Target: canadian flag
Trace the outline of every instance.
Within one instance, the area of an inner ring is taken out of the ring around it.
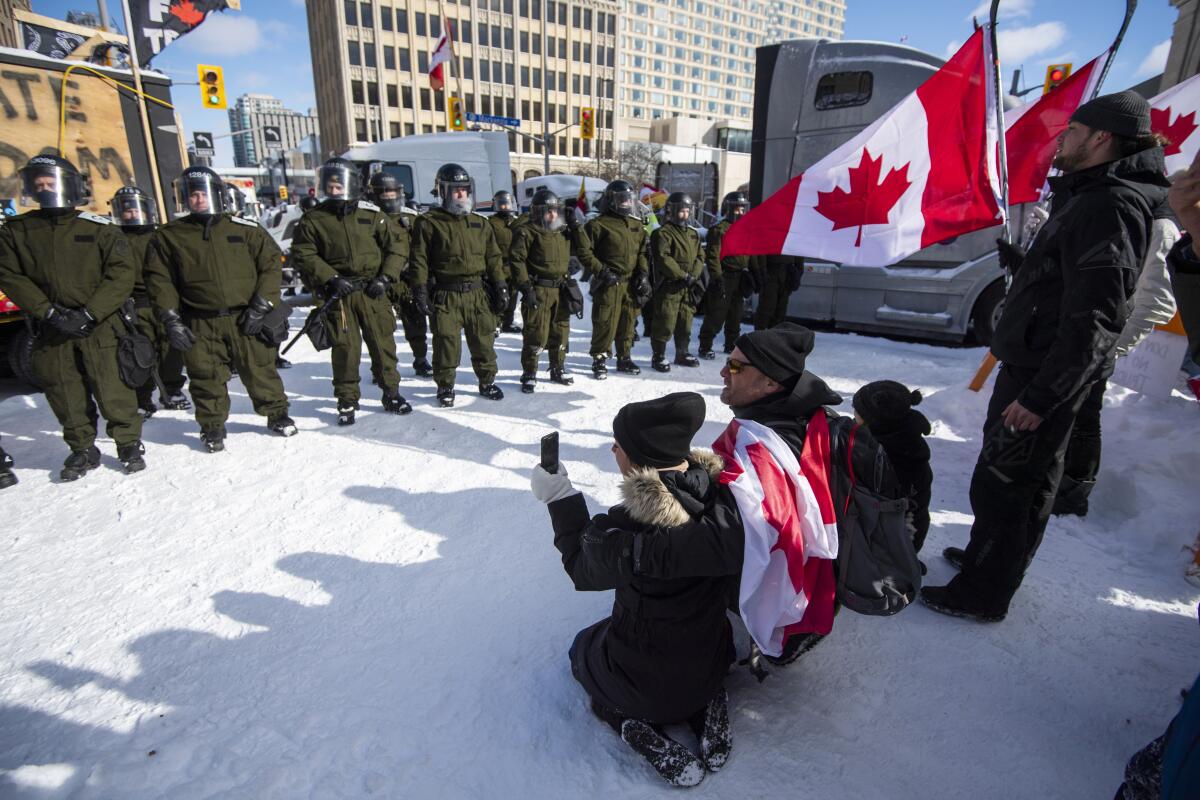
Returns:
[[[1109,55],[1108,50],[1075,72],[1055,88],[1035,101],[1005,112],[1005,136],[1010,204],[1037,202],[1042,198],[1060,133],[1068,126],[1071,116],[1080,104],[1093,96]]]
[[[1169,89],[1150,100],[1152,130],[1168,139],[1169,144],[1164,147],[1168,175],[1187,169],[1200,149],[1200,135],[1194,135],[1200,125],[1197,121],[1197,114],[1200,109],[1200,74]]]
[[[979,28],[944,66],[881,118],[750,211],[727,231],[722,242],[722,256],[769,254],[808,256],[851,265],[885,265],[894,263],[926,246],[1004,221],[995,156],[999,139],[995,84],[991,71],[991,50],[985,28]]]
[[[430,58],[429,73],[430,86],[435,91],[441,91],[445,82],[443,76],[443,65],[451,60],[453,53],[452,26],[447,18],[445,31],[439,39],[437,45]]]
[[[830,435],[824,410],[817,410],[808,423],[800,463],[786,443],[769,428],[753,421],[734,419],[712,446],[727,464],[719,480],[733,492],[743,524],[745,543],[738,607],[744,623],[761,652],[778,657],[788,635],[812,632],[826,635],[832,628],[836,587],[833,565],[838,553],[838,533],[829,484]]]

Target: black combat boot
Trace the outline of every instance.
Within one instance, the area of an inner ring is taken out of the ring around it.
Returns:
[[[607,368],[605,362],[608,357],[602,354],[593,357],[593,363],[591,368],[595,379],[600,380],[606,379],[607,375]]]
[[[674,362],[677,365],[689,367],[695,367],[699,366],[699,360],[689,352],[685,351],[681,353],[677,352],[675,357]]]
[[[565,385],[573,385],[573,376],[562,367],[552,367],[550,370],[550,380],[554,383]]]
[[[337,422],[339,426],[353,425],[355,422],[355,413],[359,408],[359,403],[356,401],[347,401],[339,400],[337,406]]]
[[[1086,518],[1089,508],[1089,496],[1095,485],[1095,480],[1077,480],[1068,475],[1064,474],[1061,479],[1052,508],[1052,515],[1073,515]]]
[[[522,326],[513,322],[506,322],[501,326],[500,331],[503,333],[522,333]]]
[[[89,471],[98,467],[101,457],[100,451],[94,445],[84,450],[72,451],[65,461],[59,476],[64,482],[77,480]]]
[[[402,415],[411,413],[412,407],[404,397],[397,392],[393,391],[383,393],[382,404],[385,411]]]
[[[220,452],[224,450],[224,443],[226,436],[226,428],[222,425],[217,427],[208,429],[202,429],[200,437],[203,444],[210,453]]]
[[[777,657],[764,655],[765,660],[776,666],[785,666],[795,662],[802,656],[824,640],[825,636],[815,633],[791,634],[785,641],[781,655]]]
[[[137,399],[138,414],[145,420],[150,419],[159,408],[152,402],[152,395],[140,395]]]
[[[641,371],[639,366],[633,361],[631,357],[618,357],[616,368],[618,372],[633,375],[638,375]]]
[[[12,457],[0,449],[0,489],[8,488],[16,484],[19,481],[12,470],[14,463]]]
[[[191,408],[191,404],[186,395],[181,391],[177,391],[164,398],[160,394],[160,402],[163,409],[170,410],[186,410]]]
[[[268,419],[268,429],[284,437],[289,437],[295,435],[298,431],[293,419],[286,414]]]
[[[445,388],[439,388],[437,392],[437,399],[442,407],[453,407],[455,400],[455,390],[451,387],[447,387]]]
[[[644,720],[626,719],[621,724],[620,737],[656,770],[660,776],[673,786],[688,787],[698,785],[706,774],[703,763],[686,747],[661,733]]]
[[[537,379],[535,374],[529,372],[525,372],[520,376],[521,389],[523,393],[531,394],[534,393],[536,387]]]
[[[671,366],[665,359],[665,354],[653,354],[651,365],[654,370],[663,373],[670,372]]]
[[[488,399],[495,400],[499,400],[503,399],[504,395],[501,389],[494,383],[480,384],[479,389],[479,394]]]
[[[711,346],[707,346],[701,345],[699,349],[699,358],[706,360],[714,360],[716,356]]]
[[[688,723],[700,744],[702,757],[705,768],[710,772],[717,772],[724,766],[730,754],[732,745],[728,705],[728,696],[726,690],[722,687],[714,698],[707,704],[706,708],[689,719]]]
[[[118,447],[118,457],[124,466],[125,472],[130,474],[144,470],[146,466],[143,456],[145,451],[143,445],[139,440],[135,442]]]
[[[413,369],[415,374],[419,377],[432,377],[433,373],[432,367],[428,360],[424,358],[414,360],[413,365]]]

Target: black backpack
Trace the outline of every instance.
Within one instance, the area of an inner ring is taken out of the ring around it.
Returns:
[[[866,429],[852,418],[829,415],[830,449],[830,487],[839,532],[839,550],[836,566],[838,602],[851,610],[862,614],[884,616],[898,613],[915,600],[921,586],[921,573],[913,542],[913,532],[908,520],[908,501],[902,492],[884,450]]]

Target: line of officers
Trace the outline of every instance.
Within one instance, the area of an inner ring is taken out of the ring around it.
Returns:
[[[692,223],[692,198],[675,192],[665,206],[666,224],[648,233],[633,186],[621,179],[610,183],[591,221],[545,188],[533,195],[529,215],[520,215],[510,192],[496,193],[491,218],[474,213],[474,183],[465,168],[447,163],[437,174],[435,193],[440,204],[420,216],[405,210],[403,186],[387,171],[374,172],[364,188],[357,165],[335,157],[318,171],[319,198],[296,226],[291,259],[319,301],[305,328],[316,345],[330,348],[338,424],[353,425],[361,398],[359,363],[365,341],[384,411],[403,415],[413,410],[400,391],[395,329],[399,317],[419,376],[434,378],[439,405],[454,406],[456,373],[465,337],[481,397],[500,401],[494,340],[497,330],[523,333],[521,391],[535,392],[540,352],[547,351],[550,381],[570,386],[574,379],[565,366],[571,313],[583,314],[582,294],[571,274],[571,257],[576,255],[592,298],[591,375],[603,380],[615,349],[617,372],[640,373],[631,355],[640,313],[652,346],[652,368],[667,373],[666,345],[674,339],[676,365],[697,366],[689,347],[694,312],[705,307],[698,354],[711,360],[715,337],[723,328],[726,354],[738,337],[744,298],[760,293],[754,326],[766,329],[783,319],[789,294],[799,285],[800,265],[794,258],[719,257],[721,237],[750,206],[742,192],[728,194],[704,248]],[[280,344],[287,339],[289,308],[280,302],[282,254],[258,222],[235,215],[232,194],[215,171],[189,167],[172,183],[180,217],[160,227],[150,198],[137,187],[125,186],[111,199],[112,219],[78,210],[90,201],[87,181],[68,160],[43,154],[21,168],[22,199],[39,207],[0,226],[0,287],[36,325],[32,364],[70,449],[59,477],[74,481],[99,465],[98,417],[102,415],[126,473],[146,468],[140,427],[155,409],[151,396],[156,385],[164,408],[190,408],[183,390],[185,368],[203,446],[210,452],[223,451],[230,405],[227,383],[235,371],[269,430],[285,437],[297,432],[278,370]],[[136,330],[152,342],[158,367],[144,384],[131,386],[119,363],[131,357],[123,337]],[[10,458],[0,448],[0,489],[16,482]],[[519,298],[523,329],[514,323]],[[432,364],[425,338],[432,331]]]

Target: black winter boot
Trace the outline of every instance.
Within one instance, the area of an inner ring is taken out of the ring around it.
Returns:
[[[118,447],[118,457],[124,466],[126,474],[130,474],[144,470],[146,466],[143,456],[145,451],[143,444],[139,441],[138,441]]]
[[[651,365],[654,370],[663,373],[670,372],[671,366],[665,359],[665,354],[653,354]]]
[[[947,547],[942,552],[943,558],[957,570],[961,572],[965,558],[965,549],[954,547]]]
[[[790,635],[785,642],[781,655],[777,657],[768,656],[764,654],[763,658],[775,666],[785,666],[794,662],[826,638],[818,633],[808,633]]]
[[[641,720],[625,719],[621,726],[621,738],[636,752],[644,758],[670,785],[681,787],[688,787],[698,785],[705,775],[704,765],[690,750],[661,733],[648,723]]]
[[[479,385],[479,394],[484,397],[491,400],[499,400],[503,399],[504,395],[501,389],[494,383],[482,384]]]
[[[591,368],[595,379],[600,380],[606,379],[607,375],[607,370],[606,363],[607,356],[602,354],[593,357],[593,363]]]
[[[181,391],[177,391],[164,398],[160,394],[160,402],[163,408],[167,410],[186,410],[191,408],[191,403],[185,394]]]
[[[1095,480],[1077,480],[1068,475],[1064,474],[1061,479],[1052,509],[1052,515],[1073,515],[1081,517],[1086,517],[1089,507],[1089,496],[1095,485]]]
[[[699,366],[699,360],[689,352],[685,351],[681,353],[677,352],[675,357],[674,362],[677,365],[689,367],[695,367]]]
[[[550,378],[551,382],[563,385],[573,385],[573,378],[570,373],[566,372],[565,368],[558,367],[550,369]]]
[[[710,346],[707,347],[702,345],[699,349],[699,358],[706,360],[715,360],[715,353]]]
[[[63,482],[72,481],[84,476],[87,472],[98,467],[101,459],[100,451],[94,445],[84,450],[72,451],[65,460],[59,476]]]
[[[220,452],[224,450],[224,443],[226,436],[226,431],[223,425],[210,429],[202,430],[200,435],[201,441],[210,453]]]
[[[641,371],[639,366],[633,361],[631,357],[618,357],[616,368],[618,372],[633,375],[638,375]]]
[[[269,419],[267,425],[271,431],[285,437],[289,437],[295,435],[298,431],[293,419],[286,414]]]
[[[717,772],[724,766],[731,752],[731,729],[728,710],[728,696],[726,690],[722,687],[714,698],[707,704],[706,708],[688,720],[689,726],[700,742],[703,762],[709,772]]]
[[[920,601],[932,610],[946,615],[967,618],[980,622],[991,623],[1003,621],[1007,612],[986,609],[960,600],[952,595],[948,587],[924,586],[920,592]]]
[[[18,480],[13,471],[14,461],[6,452],[0,449],[0,489],[8,488],[16,484]]]
[[[432,377],[433,373],[432,367],[428,360],[424,358],[414,360],[413,365],[413,369],[415,374],[420,377]]]
[[[359,403],[356,401],[338,401],[337,410],[337,425],[342,426],[353,425],[355,422],[355,413],[359,408]]]
[[[439,388],[437,392],[437,399],[442,407],[453,407],[455,400],[455,390],[451,387],[447,387],[445,388]]]
[[[412,407],[404,397],[397,392],[393,391],[385,391],[382,398],[382,403],[383,407],[386,412],[404,415],[412,412]]]
[[[537,379],[535,374],[526,372],[521,375],[520,380],[522,392],[530,394],[534,393],[536,387]]]

